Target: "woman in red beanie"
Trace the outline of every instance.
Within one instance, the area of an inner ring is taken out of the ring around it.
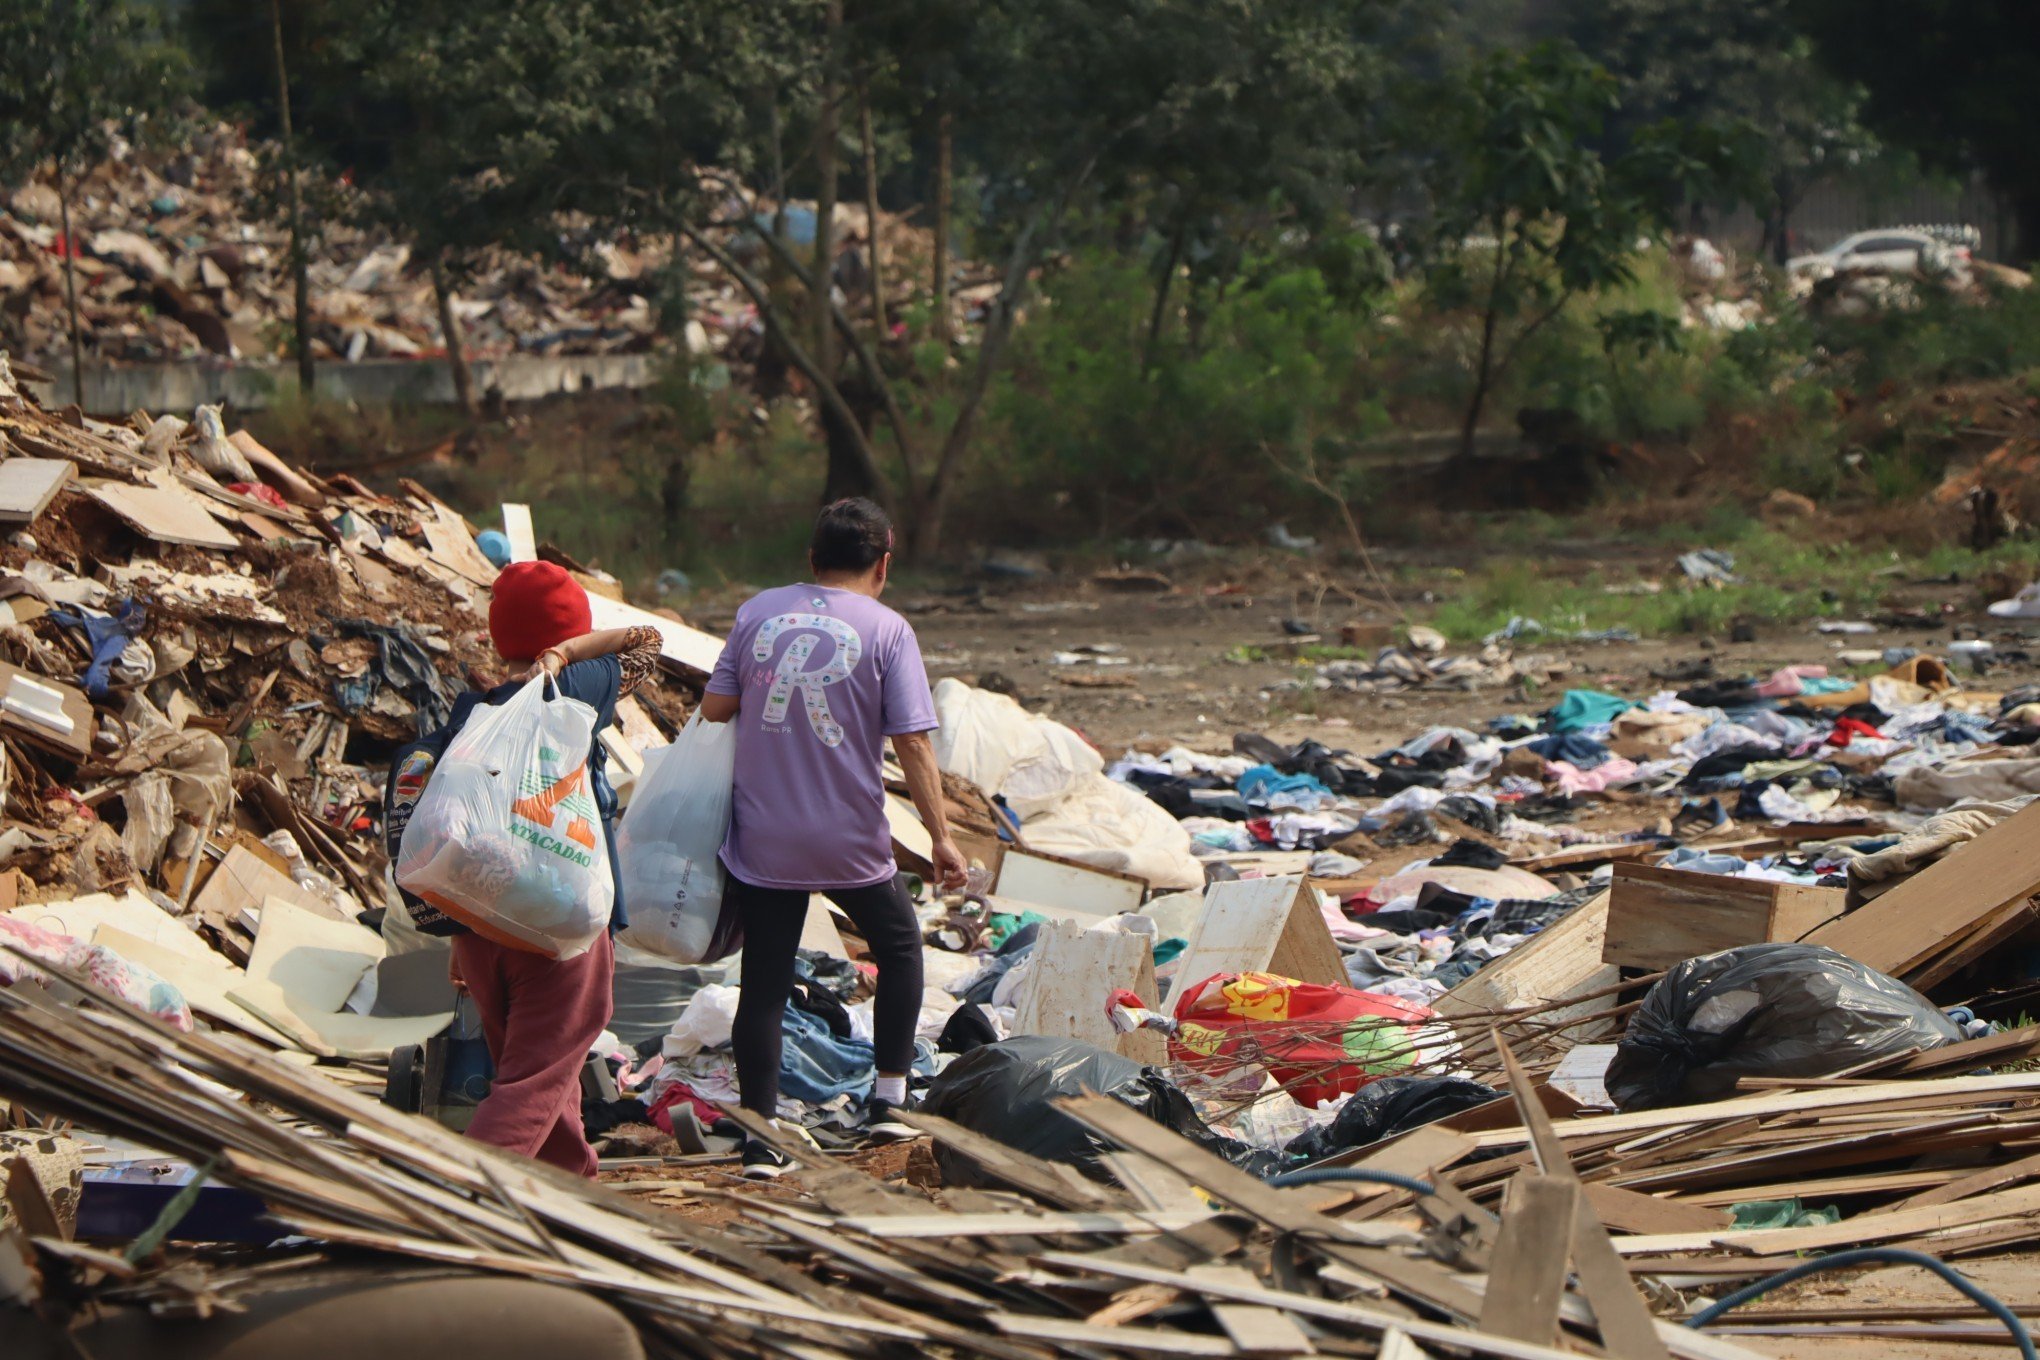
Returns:
[[[407,893],[404,900],[423,931],[453,935],[452,980],[474,1000],[495,1070],[490,1092],[477,1108],[467,1135],[592,1178],[598,1166],[580,1117],[580,1074],[590,1046],[609,1024],[612,1004],[613,934],[628,922],[619,879],[610,930],[583,954],[565,961],[506,946],[460,928]],[[568,572],[553,564],[527,561],[506,567],[495,581],[489,615],[492,642],[505,661],[529,664],[519,682],[461,696],[445,729],[398,754],[387,803],[390,841],[398,843],[436,760],[478,704],[501,704],[542,671],[554,677],[560,692],[595,709],[597,734],[614,723],[616,704],[651,676],[662,646],[657,629],[644,627],[594,632],[587,594]],[[588,767],[614,874],[616,796],[605,774],[606,752],[597,737],[589,752]]]

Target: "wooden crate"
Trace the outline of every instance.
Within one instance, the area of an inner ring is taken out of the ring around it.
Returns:
[[[1843,912],[1845,892],[1841,889],[1779,883],[1618,862],[1614,867],[1602,959],[1607,963],[1653,970],[1671,967],[1692,957],[1746,944],[1797,941]]]

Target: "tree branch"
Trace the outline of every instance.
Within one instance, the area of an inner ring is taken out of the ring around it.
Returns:
[[[678,225],[679,232],[726,272],[753,301],[770,336],[785,350],[791,363],[813,384],[819,400],[837,417],[853,447],[860,469],[875,490],[877,500],[891,513],[897,506],[891,483],[880,466],[866,434],[834,384],[821,370],[810,353],[795,340],[780,316],[767,286],[699,228],[682,221]]]

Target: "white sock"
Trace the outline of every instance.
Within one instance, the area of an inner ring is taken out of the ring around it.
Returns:
[[[897,1105],[904,1104],[907,1096],[907,1079],[903,1076],[881,1076],[876,1078],[873,1090],[873,1098]]]

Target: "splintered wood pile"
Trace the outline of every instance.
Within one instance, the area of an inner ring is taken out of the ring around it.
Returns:
[[[178,1034],[132,1012],[98,1004],[72,1011],[12,990],[0,993],[0,1093],[18,1110],[162,1148],[264,1197],[278,1223],[319,1243],[318,1252],[400,1256],[580,1286],[621,1306],[662,1354],[857,1356],[897,1349],[1003,1358],[1117,1354],[1422,1356],[1444,1353],[1532,1360],[1579,1353],[1726,1360],[1755,1352],[1677,1323],[1684,1301],[1665,1287],[1737,1283],[1834,1246],[1885,1241],[1954,1256],[2004,1248],[2040,1232],[2040,1073],[1772,1090],[1712,1106],[1553,1121],[1534,1100],[1519,1103],[1528,1126],[1459,1134],[1433,1125],[1345,1158],[1361,1170],[1413,1177],[1431,1192],[1359,1181],[1276,1189],[1118,1104],[1094,1097],[1064,1107],[1109,1144],[1110,1181],[1093,1181],[931,1116],[914,1120],[1004,1189],[927,1191],[877,1179],[809,1146],[781,1143],[802,1165],[793,1199],[714,1189],[701,1179],[629,1195],[570,1178],[390,1110],[229,1034]],[[230,1307],[236,1274],[182,1248],[128,1265],[117,1255],[11,1226],[0,1230],[0,1279],[10,1258],[31,1264],[29,1289],[52,1305],[111,1288],[174,1310],[199,1293]],[[1852,1216],[1837,1226],[1737,1232],[1728,1227],[1727,1204],[1770,1196],[1849,1204]],[[740,1217],[714,1230],[659,1207],[677,1194],[724,1196]],[[1519,1092],[1531,1081],[1504,1046],[1500,1059]],[[1827,1308],[1836,1327],[1868,1314]]]

